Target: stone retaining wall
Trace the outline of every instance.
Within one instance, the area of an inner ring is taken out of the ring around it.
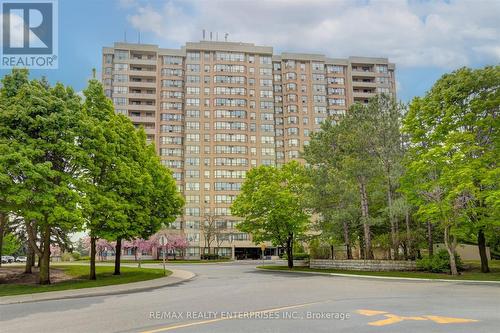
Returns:
[[[334,260],[314,259],[310,259],[310,268],[323,269],[335,269],[348,270],[371,271],[412,271],[416,270],[416,263],[413,261],[402,261],[380,260]]]

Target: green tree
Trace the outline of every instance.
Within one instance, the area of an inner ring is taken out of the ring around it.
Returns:
[[[82,133],[81,144],[87,156],[87,194],[89,201],[84,210],[90,235],[91,279],[95,279],[96,239],[101,238],[117,241],[115,260],[115,274],[120,274],[121,241],[137,238],[146,239],[157,231],[160,227],[168,225],[178,215],[184,201],[177,191],[175,182],[169,170],[162,166],[155,152],[154,145],[147,145],[144,131],[135,129],[130,120],[121,115],[116,115],[111,102],[104,94],[102,86],[97,80],[91,80],[84,93],[86,98],[83,107],[86,133]]]
[[[373,129],[374,125],[371,119],[370,111],[365,105],[354,104],[349,111],[338,123],[334,121],[326,121],[322,123],[321,130],[313,134],[310,144],[305,147],[303,155],[307,162],[314,167],[328,168],[332,170],[348,184],[355,184],[360,210],[360,219],[363,226],[363,240],[364,258],[373,259],[371,240],[372,235],[371,226],[374,222],[370,206],[369,188],[380,178],[381,168],[378,163],[377,157],[371,143],[374,133]]]
[[[461,231],[466,230],[476,233],[483,272],[489,271],[485,249],[486,241],[484,232],[498,226],[500,199],[498,186],[499,182],[499,173],[497,165],[499,158],[499,124],[498,114],[500,102],[500,65],[476,70],[464,68],[443,76],[423,98],[417,98],[412,101],[409,112],[405,120],[405,130],[411,138],[409,157],[407,163],[408,169],[405,184],[407,192],[413,192],[412,203],[418,207],[418,214],[431,218],[443,228],[445,242],[449,255],[452,274],[457,274],[454,252],[454,246]]]
[[[12,255],[16,253],[21,247],[22,245],[20,240],[15,235],[11,233],[7,233],[4,237],[3,244],[3,253],[6,255]]]
[[[293,248],[294,240],[301,236],[308,230],[310,215],[304,208],[304,197],[307,184],[307,177],[304,167],[295,161],[291,161],[278,168],[267,166],[261,166],[250,170],[238,196],[232,205],[231,210],[233,214],[245,218],[238,224],[237,229],[251,234],[255,243],[268,241],[285,248],[288,260],[288,267],[293,269]]]
[[[49,266],[51,237],[55,231],[66,233],[80,230],[82,225],[82,216],[78,208],[85,199],[80,191],[79,176],[81,171],[82,153],[78,146],[78,130],[81,125],[81,112],[80,99],[71,88],[67,88],[60,84],[50,87],[45,80],[28,80],[28,73],[24,70],[14,70],[11,75],[4,76],[2,83],[0,106],[0,154],[2,158],[2,170],[6,171],[9,179],[6,183],[6,205],[16,214],[24,218],[31,248],[40,258],[39,284],[50,284]],[[37,242],[37,232],[40,236]]]

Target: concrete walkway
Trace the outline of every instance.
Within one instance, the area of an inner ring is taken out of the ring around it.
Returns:
[[[266,269],[266,268],[257,267],[256,269],[264,271],[275,272],[280,272],[294,274],[294,273],[301,274],[320,275],[335,276],[351,278],[373,279],[388,280],[414,281],[416,282],[420,281],[427,282],[449,282],[469,284],[499,285],[500,285],[500,281],[480,280],[451,279],[441,279],[423,278],[401,277],[382,276],[370,275],[353,274],[335,273],[326,272],[310,271],[294,271],[274,269],[270,268]]]
[[[97,296],[112,295],[137,292],[150,290],[184,282],[192,279],[195,275],[194,273],[187,271],[168,268],[173,273],[166,277],[144,281],[122,284],[97,287],[56,291],[51,291],[31,294],[0,297],[0,305],[35,302],[41,301],[76,298]]]

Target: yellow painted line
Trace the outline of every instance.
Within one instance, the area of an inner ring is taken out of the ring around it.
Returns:
[[[236,317],[224,317],[222,318],[218,318],[207,320],[202,321],[190,322],[174,325],[164,327],[152,330],[140,332],[142,333],[152,333],[163,332],[182,328],[202,325],[227,320],[236,319]],[[285,310],[302,307],[322,303],[324,302],[313,302],[311,303],[307,303],[287,306],[275,308],[256,311],[245,311],[247,312],[251,312],[254,314],[263,314],[265,313]]]
[[[381,314],[385,314],[387,313],[386,311],[382,311],[370,310],[361,309],[356,311],[358,313],[367,316],[373,316]]]
[[[387,319],[377,321],[368,323],[368,325],[373,326],[384,326],[400,322],[407,320],[424,321],[428,320],[427,318],[415,316],[406,317],[402,316],[399,316],[391,314],[386,314],[384,315]]]
[[[460,318],[448,317],[427,315],[419,316],[400,316],[383,311],[374,310],[360,309],[355,312],[366,316],[371,316],[382,315],[387,318],[376,321],[370,322],[369,321],[368,325],[373,326],[384,326],[397,323],[404,321],[410,320],[417,321],[425,321],[430,320],[436,323],[441,324],[466,323],[478,322],[479,321],[474,319]]]
[[[424,316],[427,318],[437,323],[441,324],[460,323],[465,323],[478,322],[478,320],[462,318],[445,317],[439,316]]]

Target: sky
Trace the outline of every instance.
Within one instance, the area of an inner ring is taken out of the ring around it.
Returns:
[[[58,81],[73,86],[76,91],[81,91],[92,74],[92,67],[101,73],[101,51],[103,46],[109,46],[118,41],[138,42],[139,32],[142,43],[155,44],[165,48],[179,48],[187,41],[198,41],[202,39],[202,28],[219,35],[220,41],[227,32],[229,41],[254,43],[258,45],[273,46],[275,53],[286,52],[319,53],[334,58],[353,56],[387,57],[396,64],[397,95],[403,102],[408,102],[415,96],[422,96],[442,74],[464,66],[475,67],[500,64],[500,1],[496,0],[407,0],[196,0],[59,0],[59,68],[55,70],[32,70],[32,77],[46,76],[52,84]],[[0,70],[1,77],[9,71]]]

